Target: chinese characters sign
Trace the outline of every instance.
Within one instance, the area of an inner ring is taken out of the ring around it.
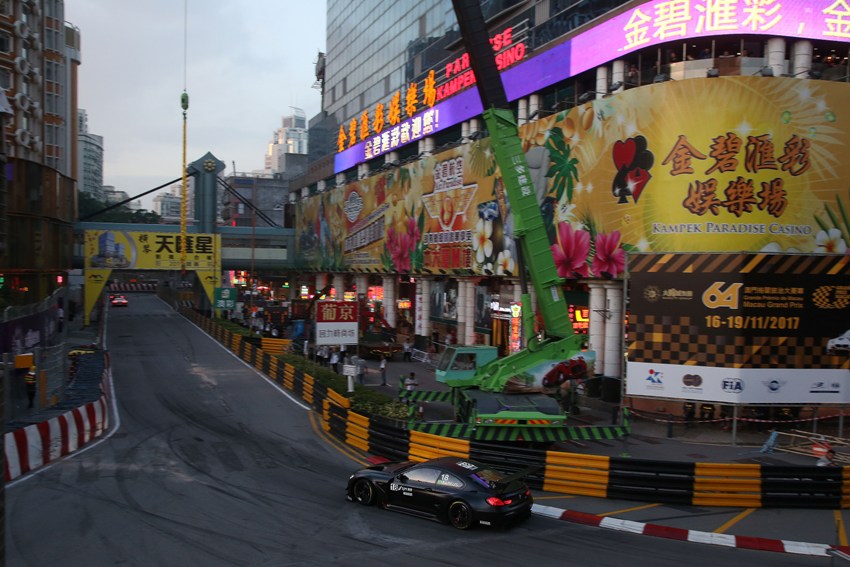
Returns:
[[[674,40],[744,34],[850,42],[850,0],[654,0],[637,6],[539,54],[528,55],[524,44],[513,39],[509,28],[491,39],[509,100],[514,100],[545,88],[565,79],[622,57],[628,53]],[[339,133],[335,172],[339,172],[428,135],[426,128],[434,132],[450,127],[481,113],[482,109],[476,90],[467,88],[475,84],[463,56],[447,64],[445,71],[446,82],[438,85],[435,71],[427,78],[421,88],[414,84],[394,94],[388,103],[377,104],[370,123],[368,112],[342,126]],[[423,114],[424,110],[435,111],[429,117]]]
[[[107,269],[160,269],[173,270],[182,268],[180,241],[181,237],[179,233],[166,233],[115,231],[87,230],[85,234],[85,256],[86,268]],[[187,234],[185,268],[191,270],[216,270],[216,259],[220,257],[220,236],[212,234]]]
[[[214,291],[214,309],[233,309],[236,307],[237,293],[237,289],[228,287],[224,288],[220,287],[216,287]]]
[[[356,301],[318,301],[316,305],[316,345],[343,345],[356,344],[358,340],[358,307]]]

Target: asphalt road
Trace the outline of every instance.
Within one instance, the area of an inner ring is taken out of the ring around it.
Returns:
[[[113,372],[115,414],[112,433],[89,448],[10,485],[6,489],[7,566],[179,566],[435,565],[541,565],[646,566],[825,565],[830,560],[687,543],[586,527],[537,516],[510,531],[481,529],[463,533],[433,522],[346,502],[344,495],[345,480],[363,458],[324,436],[313,413],[247,366],[152,295],[130,296],[130,307],[110,312],[107,337]]]

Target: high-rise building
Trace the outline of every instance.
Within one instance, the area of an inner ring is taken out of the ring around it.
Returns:
[[[8,166],[3,169],[10,176],[0,184],[0,273],[4,274],[3,296],[15,303],[34,303],[53,292],[60,281],[67,281],[67,271],[71,269],[73,253],[73,223],[76,217],[75,180],[79,178],[77,148],[77,68],[80,63],[80,34],[78,29],[64,21],[64,0],[10,0],[0,3],[0,83],[10,104],[3,116],[3,142]]]
[[[88,118],[86,110],[78,108],[77,118],[78,157],[79,163],[77,169],[79,174],[78,185],[78,191],[102,201],[104,200],[103,187],[103,174],[104,150],[103,137],[89,132],[88,127]]]
[[[182,183],[176,183],[170,187],[167,192],[157,194],[153,199],[153,211],[161,216],[161,222],[165,224],[173,224],[181,222],[182,209]],[[194,222],[194,177],[187,177],[186,214],[187,222],[191,224]]]
[[[324,83],[323,109],[341,124],[354,117],[359,117],[362,111],[387,98],[392,92],[408,82],[410,76],[408,51],[413,46],[427,42],[429,38],[440,38],[455,23],[451,3],[447,0],[424,0],[420,2],[394,2],[390,0],[367,0],[353,4],[345,0],[328,0],[326,46],[326,65]]]
[[[303,109],[292,107],[293,114],[282,117],[282,126],[274,132],[273,139],[269,144],[265,159],[265,173],[284,173],[287,163],[283,157],[287,154],[308,154],[308,133],[305,114]]]

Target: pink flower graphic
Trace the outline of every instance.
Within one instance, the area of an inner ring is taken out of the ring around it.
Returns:
[[[587,257],[590,250],[590,236],[588,232],[583,230],[573,230],[572,226],[566,221],[558,224],[558,242],[550,246],[556,265],[558,276],[567,278],[588,277]]]
[[[606,234],[598,233],[596,239],[596,253],[592,262],[592,270],[595,275],[609,278],[613,278],[617,277],[623,273],[625,269],[625,252],[621,246],[621,235],[619,231],[613,231],[612,233]]]
[[[390,227],[387,231],[386,244],[387,250],[397,271],[402,272],[410,272],[411,268],[411,254],[418,243],[421,235],[416,221],[412,218],[408,218],[406,224],[406,232],[396,232],[394,227]]]

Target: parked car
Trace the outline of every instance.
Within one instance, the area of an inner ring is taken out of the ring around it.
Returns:
[[[371,358],[375,359],[386,358],[390,359],[394,358],[396,354],[403,352],[403,345],[399,343],[391,341],[376,339],[364,338],[358,343],[358,355],[365,358]]]
[[[387,462],[362,468],[349,477],[346,491],[348,500],[365,505],[374,505],[446,523],[463,530],[479,525],[504,526],[527,519],[531,513],[533,498],[528,487],[522,479],[531,471],[527,469],[507,475],[479,462],[459,457],[442,457],[418,463],[410,461]]]
[[[827,354],[836,354],[840,352],[850,353],[850,329],[838,337],[828,340],[826,350]]]

